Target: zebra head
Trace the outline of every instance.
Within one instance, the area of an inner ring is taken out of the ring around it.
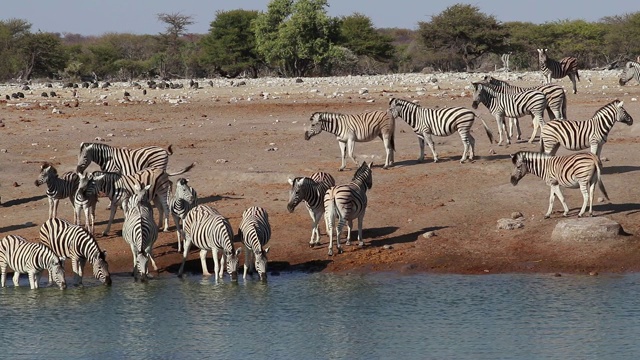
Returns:
[[[318,112],[314,112],[316,113],[313,113],[310,119],[311,123],[311,128],[310,126],[309,130],[305,131],[305,140],[309,140],[312,137],[321,133],[322,131],[322,113]]]
[[[306,185],[308,185],[310,178],[302,177],[297,177],[295,178],[289,178],[288,182],[291,186],[290,194],[289,199],[287,206],[288,212],[292,213],[300,202],[303,200],[304,196],[303,191]]]
[[[548,57],[547,53],[548,49],[537,49],[538,53],[539,63],[541,64],[545,64],[548,58]]]
[[[39,186],[48,182],[49,181],[54,179],[58,177],[58,174],[56,168],[54,167],[49,163],[46,162],[41,165],[41,171],[38,178],[35,181],[35,186]]]
[[[512,171],[510,180],[513,186],[517,185],[520,179],[522,179],[528,172],[528,168],[525,162],[526,158],[526,154],[523,152],[518,152],[510,155],[512,163],[513,163],[514,167],[513,171]]]
[[[52,279],[58,286],[62,290],[66,288],[66,284],[63,263],[64,258],[57,258],[56,256],[56,261],[49,264],[48,271]]]
[[[139,276],[141,282],[147,282],[148,267],[149,255],[143,250],[138,253],[136,260],[136,270]]]
[[[188,179],[183,178],[179,178],[176,183],[176,188],[175,199],[182,199],[190,204],[194,204],[197,200],[197,196],[193,188],[188,185]]]
[[[254,251],[255,264],[255,268],[258,273],[259,277],[261,281],[267,281],[267,271],[266,273],[267,265],[267,253],[269,252],[269,248],[265,248],[265,249]]]
[[[480,103],[486,103],[486,97],[487,97],[484,85],[480,82],[473,82],[472,84],[474,89],[473,94],[472,103],[472,107],[473,109],[477,109]]]
[[[624,85],[629,81],[634,78],[635,75],[636,79],[640,78],[640,63],[630,61],[628,62],[627,62],[621,74],[619,79],[619,83],[620,85]]]
[[[98,257],[94,259],[92,263],[93,267],[93,273],[96,279],[100,281],[105,285],[110,286],[112,282],[108,268],[108,265],[106,261],[106,251],[100,251]]]
[[[83,172],[79,172],[77,173],[79,181],[78,186],[78,192],[82,192],[86,189],[89,184],[93,179],[93,174],[87,174]]]
[[[626,124],[630,127],[633,123],[633,119],[623,107],[624,103],[625,102],[618,100],[614,101],[616,113],[616,121]]]
[[[78,161],[77,165],[76,172],[80,173],[85,171],[88,166],[90,165],[93,160],[93,153],[92,149],[94,144],[92,143],[86,143],[82,142],[80,146],[80,151],[78,157]]]
[[[230,276],[232,281],[237,281],[237,271],[239,260],[239,255],[241,252],[242,248],[237,248],[237,249],[229,251],[224,254],[227,260],[227,272],[228,272]]]
[[[371,168],[373,163],[367,163],[363,161],[361,165],[356,171],[351,181],[358,182],[365,185],[367,189],[372,189],[372,172]]]

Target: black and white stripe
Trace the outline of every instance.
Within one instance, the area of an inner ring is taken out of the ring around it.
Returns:
[[[346,222],[348,234],[346,241],[346,245],[350,245],[350,241],[352,224],[353,219],[358,219],[358,239],[360,247],[364,245],[362,238],[362,224],[367,205],[367,190],[372,187],[372,178],[371,163],[363,162],[361,166],[356,171],[351,182],[347,184],[339,185],[333,187],[328,190],[325,195],[325,219],[327,231],[329,235],[329,248],[328,255],[333,256],[333,229],[336,228],[336,240],[338,252],[342,253],[342,248],[340,242],[340,235]],[[334,224],[337,217],[338,223],[337,228]]]
[[[197,205],[198,198],[196,190],[188,184],[188,179],[180,178],[176,182],[176,189],[174,194],[168,193],[169,201],[169,210],[173,217],[176,229],[178,240],[178,252],[182,252],[182,236],[181,221],[183,221],[189,211]]]
[[[206,205],[196,205],[186,216],[183,223],[183,229],[185,241],[182,263],[178,272],[178,276],[182,276],[187,255],[191,246],[194,245],[200,249],[200,256],[203,274],[205,276],[210,276],[206,262],[206,255],[208,251],[212,251],[214,263],[214,276],[218,279],[222,279],[226,260],[226,269],[230,276],[232,281],[237,281],[237,277],[238,257],[242,248],[234,249],[233,242],[234,234],[229,221],[216,210]],[[223,256],[218,256],[221,251]]]
[[[472,105],[473,109],[477,109],[479,103],[484,104],[496,119],[499,130],[499,140],[498,144],[502,145],[505,122],[505,117],[514,118],[518,118],[530,114],[532,115],[534,128],[532,136],[528,142],[533,142],[538,126],[544,125],[543,115],[547,104],[545,95],[541,92],[536,90],[531,90],[519,93],[509,94],[505,94],[499,91],[496,86],[480,82],[473,82],[474,89]],[[507,144],[511,143],[510,137],[506,136]]]
[[[345,114],[325,112],[319,112],[313,113],[310,119],[311,123],[310,129],[305,132],[305,140],[308,140],[312,137],[319,134],[323,131],[336,135],[341,151],[341,164],[340,171],[344,170],[346,166],[346,153],[352,159],[355,164],[358,164],[353,154],[355,142],[368,142],[380,137],[383,141],[386,152],[385,169],[392,165],[394,161],[395,142],[394,144],[395,122],[393,117],[389,116],[388,112],[378,111],[373,111],[357,114]]]
[[[124,239],[131,247],[133,258],[133,274],[136,279],[140,276],[141,281],[146,281],[148,273],[148,261],[150,261],[157,272],[157,267],[153,258],[152,252],[153,246],[158,236],[158,228],[153,218],[153,211],[151,205],[148,200],[147,193],[151,185],[143,185],[139,183],[134,186],[134,190],[130,196],[126,201],[124,222],[122,230],[122,235]]]
[[[95,217],[95,212],[98,200],[99,191],[92,174],[78,173],[79,184],[74,197],[75,220],[77,219],[76,225],[80,225],[81,213],[84,213],[85,219],[85,228],[92,234],[94,233]]]
[[[591,153],[595,154],[599,158],[604,144],[607,140],[608,134],[611,129],[616,122],[620,122],[629,125],[633,125],[633,119],[626,111],[623,106],[623,101],[615,100],[597,110],[593,117],[585,121],[578,121],[568,120],[562,121],[554,120],[547,123],[543,128],[541,132],[541,151],[550,155],[555,155],[561,145],[569,150],[575,151],[590,148]]]
[[[42,271],[46,269],[60,289],[66,289],[64,269],[60,258],[49,248],[45,245],[40,243],[30,242],[22,237],[14,235],[8,235],[0,240],[0,254],[1,286],[6,287],[6,280],[7,266],[14,270],[13,280],[14,286],[19,286],[19,274],[24,273],[28,274],[31,289],[35,289],[39,288],[39,282]]]
[[[413,131],[417,134],[420,148],[420,153],[418,161],[424,161],[424,144],[427,143],[433,155],[434,162],[438,162],[438,156],[436,152],[432,135],[437,136],[448,136],[457,131],[459,134],[463,144],[463,153],[460,162],[462,163],[468,159],[473,160],[475,147],[475,138],[471,135],[470,131],[476,116],[475,112],[463,107],[449,107],[433,109],[421,107],[421,106],[406,100],[395,98],[391,98],[389,102],[389,110],[393,117],[400,117],[412,127]],[[485,122],[481,119],[483,125],[487,135],[491,143],[493,142],[493,135]]]
[[[309,245],[311,248],[315,245],[319,245],[320,234],[319,233],[319,223],[324,213],[324,195],[329,188],[335,186],[335,180],[330,174],[323,172],[317,172],[308,177],[299,177],[287,179],[291,187],[287,208],[290,213],[294,211],[296,207],[300,202],[304,202],[306,206],[313,223]]]
[[[547,54],[548,49],[537,49],[539,56],[539,62],[540,68],[546,83],[550,83],[552,78],[555,79],[561,79],[568,75],[573,85],[573,93],[577,94],[576,80],[580,80],[578,72],[578,63],[576,57],[565,57],[558,61],[549,58]]]
[[[74,198],[78,185],[79,180],[78,175],[74,172],[66,172],[60,178],[56,169],[51,163],[43,163],[41,166],[41,170],[39,176],[35,181],[35,185],[39,186],[43,184],[47,184],[47,189],[46,194],[48,198],[49,206],[49,219],[57,217],[57,212],[60,199],[68,198],[73,206],[74,202]],[[77,220],[74,216],[74,221],[78,221]]]
[[[640,84],[640,63],[634,61],[630,61],[626,63],[626,64],[620,76],[619,81],[619,85],[624,85],[631,80],[634,79]]]
[[[243,279],[246,279],[247,271],[255,269],[262,281],[267,280],[267,255],[270,249],[265,247],[271,236],[271,229],[268,217],[268,214],[263,207],[254,206],[244,210],[238,232],[238,236],[242,239],[245,252],[245,257]],[[250,261],[253,256],[253,265]]]
[[[118,172],[124,175],[130,175],[147,168],[156,168],[166,170],[168,165],[169,155],[173,154],[171,145],[166,148],[154,146],[150,146],[133,149],[122,148],[118,148],[102,143],[86,143],[82,142],[80,146],[80,151],[78,157],[77,172],[84,172],[89,165],[93,162],[99,165],[102,171],[111,172]]]
[[[52,249],[57,256],[71,259],[73,271],[76,275],[77,284],[82,284],[82,279],[86,262],[88,261],[92,264],[94,277],[106,285],[111,285],[111,279],[106,260],[106,252],[102,251],[99,246],[92,233],[80,226],[72,224],[67,221],[60,219],[49,219],[40,227],[40,242]]]
[[[589,203],[589,216],[593,214],[592,209],[593,195],[596,183],[607,200],[609,199],[601,179],[601,162],[593,153],[580,153],[564,156],[554,156],[533,152],[519,152],[510,156],[514,167],[511,176],[511,183],[515,186],[527,173],[531,173],[543,179],[551,188],[548,210],[544,218],[550,217],[555,197],[558,197],[564,209],[563,216],[567,216],[569,210],[561,191],[560,187],[571,188],[580,188],[583,196],[583,204],[578,216],[582,216],[586,209],[587,203]]]

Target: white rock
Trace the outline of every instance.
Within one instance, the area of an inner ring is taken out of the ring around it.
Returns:
[[[586,217],[582,218],[568,219],[559,221],[553,231],[551,237],[555,241],[569,241],[580,242],[599,241],[616,238],[621,234],[622,228],[620,224],[606,217]]]
[[[502,218],[504,219],[499,219],[497,222],[497,228],[500,229],[508,230],[512,230],[524,227],[524,225],[521,219],[517,220],[516,220],[509,218]]]

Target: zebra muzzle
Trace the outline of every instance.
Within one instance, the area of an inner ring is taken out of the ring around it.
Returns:
[[[309,140],[311,137],[310,133],[307,131],[306,130],[304,136],[305,140]]]
[[[472,107],[473,109],[477,109],[478,107],[478,103],[477,101],[473,101],[472,103]]]

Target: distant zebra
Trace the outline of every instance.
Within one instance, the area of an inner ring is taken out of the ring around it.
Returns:
[[[619,85],[624,85],[628,82],[633,79],[640,83],[640,63],[638,62],[630,61],[626,63],[626,64],[624,69],[620,76],[619,81]],[[639,59],[640,61],[640,56]]]
[[[578,63],[576,57],[566,57],[558,61],[548,58],[547,53],[548,49],[537,49],[539,57],[539,61],[540,69],[544,77],[546,83],[550,83],[552,78],[557,79],[561,79],[568,75],[573,85],[573,93],[577,94],[576,80],[580,80],[578,72]]]
[[[19,286],[19,276],[22,272],[28,274],[31,289],[35,289],[39,288],[39,282],[42,271],[46,269],[60,289],[66,289],[64,269],[61,260],[51,249],[44,245],[39,243],[30,242],[20,236],[14,235],[8,235],[0,240],[0,255],[1,287],[6,287],[6,280],[7,266],[14,270],[13,281],[15,287]]]
[[[174,194],[168,193],[169,201],[169,208],[175,222],[178,241],[178,252],[182,252],[182,242],[183,240],[181,236],[182,232],[180,222],[183,221],[189,211],[198,204],[197,191],[192,187],[188,185],[188,179],[183,178],[179,178],[176,183],[176,189]]]
[[[384,167],[385,169],[394,164],[395,141],[394,143],[395,121],[387,112],[379,111],[372,111],[353,115],[325,112],[317,112],[313,113],[310,119],[311,123],[310,129],[305,132],[305,140],[309,140],[312,137],[326,131],[336,135],[340,147],[342,163],[339,171],[345,170],[347,153],[356,165],[358,164],[353,154],[355,142],[368,142],[373,140],[377,137],[382,138],[386,152],[386,158]]]
[[[324,200],[325,206],[325,219],[327,231],[329,235],[329,248],[328,255],[333,256],[333,229],[336,229],[336,239],[338,254],[343,252],[340,242],[340,235],[346,222],[348,234],[346,240],[346,245],[350,245],[350,241],[352,224],[353,219],[358,219],[358,236],[359,246],[363,246],[362,233],[362,225],[367,205],[367,198],[366,191],[372,187],[372,173],[371,169],[372,163],[363,162],[361,166],[356,171],[351,182],[347,184],[339,185],[333,187],[326,191]],[[335,225],[336,216],[338,220],[337,228]]]
[[[170,144],[166,149],[161,147],[153,146],[143,147],[134,149],[118,148],[102,143],[86,143],[82,142],[80,146],[80,151],[78,157],[77,172],[84,172],[89,165],[93,162],[100,166],[100,170],[108,172],[118,172],[124,175],[130,175],[147,168],[156,168],[166,170],[168,164],[169,156],[173,154],[172,146]]]
[[[544,217],[549,218],[551,214],[554,200],[557,195],[564,209],[563,216],[567,216],[569,210],[562,193],[560,187],[573,188],[580,188],[583,196],[583,204],[578,216],[580,217],[584,214],[588,201],[589,205],[589,216],[593,214],[592,209],[593,195],[596,182],[607,201],[609,199],[601,179],[601,162],[593,153],[580,153],[564,156],[552,156],[540,153],[522,151],[510,156],[514,167],[511,176],[511,183],[515,186],[527,173],[531,173],[543,179],[551,189],[548,210]]]
[[[270,249],[265,247],[271,236],[271,229],[267,213],[264,208],[254,206],[244,210],[241,222],[239,226],[238,235],[243,242],[245,253],[243,280],[245,279],[249,269],[254,268],[258,273],[260,280],[267,281],[267,255]],[[250,257],[253,257],[254,263],[250,264]]]
[[[498,145],[502,145],[505,122],[505,117],[516,118],[531,114],[533,118],[533,132],[531,137],[529,143],[533,142],[538,127],[544,125],[544,121],[543,117],[547,102],[544,93],[535,90],[531,90],[519,93],[511,94],[505,94],[499,91],[498,87],[489,84],[478,82],[473,83],[474,88],[472,108],[477,109],[479,103],[484,104],[496,119],[499,130],[499,140]],[[507,144],[511,143],[511,139],[507,136]]]
[[[134,186],[134,190],[128,199],[126,199],[127,203],[124,207],[125,211],[125,217],[122,229],[122,236],[126,242],[130,245],[133,257],[133,274],[135,280],[140,276],[141,281],[146,281],[148,273],[148,260],[152,263],[154,270],[158,270],[152,255],[153,246],[158,236],[158,228],[153,218],[153,211],[147,197],[147,192],[151,186],[138,183]]]
[[[38,178],[35,181],[35,185],[39,186],[43,184],[47,184],[47,189],[46,194],[48,198],[49,206],[49,219],[57,217],[58,204],[60,199],[68,198],[73,206],[74,202],[74,198],[78,185],[79,179],[77,174],[73,172],[67,172],[62,175],[62,177],[59,177],[56,169],[52,164],[44,162],[41,166],[41,171]],[[75,210],[74,213],[74,221],[79,221],[75,217]]]
[[[541,152],[554,156],[561,145],[569,150],[575,151],[590,148],[591,153],[595,154],[599,158],[604,144],[607,140],[608,134],[611,129],[616,122],[624,123],[630,126],[633,124],[633,119],[626,111],[623,106],[623,101],[615,100],[598,109],[593,117],[585,121],[571,121],[567,120],[563,121],[554,120],[547,123],[543,128],[541,132]]]
[[[85,220],[85,228],[92,234],[94,233],[95,217],[95,212],[99,194],[97,186],[92,174],[78,173],[79,183],[74,198],[75,219],[78,221],[75,225],[80,225],[81,212],[84,212]]]
[[[391,98],[389,102],[389,110],[393,118],[399,117],[409,124],[417,135],[420,149],[420,153],[418,161],[422,162],[424,159],[424,144],[427,143],[433,155],[434,162],[438,162],[438,156],[436,152],[432,136],[448,136],[457,131],[459,134],[463,144],[463,150],[462,157],[460,161],[462,163],[468,159],[473,160],[475,148],[475,138],[471,135],[470,131],[474,121],[477,116],[473,111],[463,107],[449,107],[433,109],[423,107],[409,101],[397,98]],[[493,143],[493,134],[484,121],[480,118],[490,142]]]
[[[313,222],[309,246],[319,245],[320,234],[319,233],[319,223],[324,213],[324,195],[329,188],[335,186],[335,180],[330,174],[323,172],[316,172],[310,177],[298,177],[287,180],[291,186],[289,200],[287,206],[288,211],[292,213],[300,202],[305,202],[306,207]]]
[[[214,276],[218,279],[222,279],[226,259],[227,265],[226,269],[230,276],[232,281],[237,281],[238,256],[242,249],[234,249],[233,242],[234,236],[232,228],[228,220],[215,209],[205,205],[198,205],[190,210],[183,222],[183,229],[185,242],[182,262],[178,272],[178,276],[182,276],[186,259],[192,244],[200,248],[200,256],[203,274],[205,276],[210,276],[206,262],[206,255],[208,251],[212,251],[214,263]],[[219,256],[219,252],[222,252],[222,257]]]
[[[102,251],[99,246],[92,233],[88,231],[80,226],[72,224],[67,221],[60,219],[48,219],[40,228],[40,242],[52,249],[57,256],[61,257],[70,258],[72,262],[72,269],[75,274],[77,284],[81,286],[84,270],[84,266],[88,260],[93,266],[93,276],[105,285],[111,285],[111,279],[106,260],[106,252]]]

